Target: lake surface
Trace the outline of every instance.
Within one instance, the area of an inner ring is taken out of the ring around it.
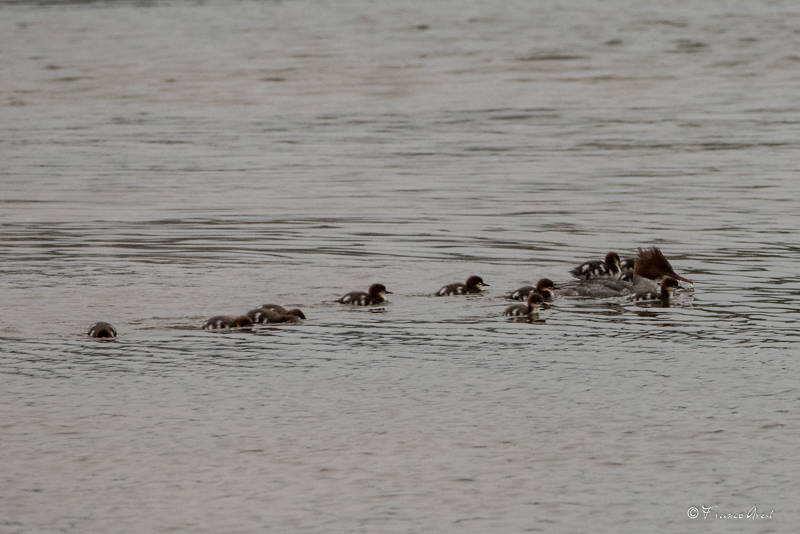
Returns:
[[[799,382],[800,215],[800,10],[794,2],[602,2],[297,2],[6,2],[0,10],[0,532],[794,532],[800,523]],[[543,276],[566,281],[570,267],[614,250],[628,257],[640,246],[660,246],[678,272],[696,282],[671,308],[644,308],[617,300],[559,299],[532,324],[505,321],[503,294]],[[218,335],[198,329],[213,314],[240,314],[269,301],[303,308],[305,324]],[[394,293],[384,307],[356,310],[335,303],[337,296],[382,281]],[[432,298],[439,286],[473,274],[492,284],[482,296]],[[114,323],[120,335],[116,342],[90,341],[84,333],[97,319]],[[772,518],[718,520],[715,515],[746,513],[755,507]]]

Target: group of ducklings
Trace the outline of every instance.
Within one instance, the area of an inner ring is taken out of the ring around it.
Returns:
[[[207,320],[204,324],[202,328],[206,330],[221,330],[248,327],[256,324],[279,323],[295,323],[306,317],[302,311],[296,308],[288,310],[279,305],[273,304],[264,304],[258,308],[251,310],[244,315],[236,317],[226,316],[215,316]]]
[[[561,284],[563,295],[594,296],[593,284],[599,284],[602,290],[613,286],[634,301],[660,300],[666,304],[678,285],[677,280],[690,281],[676,274],[658,248],[639,249],[639,257],[622,260],[617,253],[610,251],[602,261],[587,261],[569,271],[578,281]],[[264,304],[240,316],[213,316],[202,325],[203,330],[230,330],[249,327],[259,324],[297,323],[307,317],[299,308],[288,309],[276,304]],[[552,301],[556,293],[556,286],[549,278],[542,278],[533,286],[524,286],[506,295],[507,299],[524,301],[524,304],[513,304],[504,310],[503,315],[516,318],[534,319],[545,302]],[[337,303],[362,306],[372,306],[386,303],[386,294],[391,294],[383,284],[374,283],[365,291],[352,291],[340,297]],[[472,275],[463,283],[451,283],[440,288],[434,295],[441,296],[474,294],[482,292],[488,285],[480,276]],[[118,335],[113,326],[105,322],[98,322],[88,330],[89,337],[112,339]],[[576,283],[582,283],[583,292],[569,293],[571,283],[573,291]],[[637,290],[635,277],[649,284]]]

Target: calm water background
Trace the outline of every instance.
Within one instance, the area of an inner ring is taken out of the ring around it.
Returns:
[[[299,2],[191,2],[7,3],[0,6],[0,342],[0,531],[5,532],[794,532],[800,521],[798,310],[800,111],[800,11],[795,2],[572,2]],[[503,293],[544,276],[561,281],[578,261],[656,244],[696,286],[672,309],[642,309],[613,301],[561,300],[534,325],[503,321]],[[241,313],[265,301],[302,306],[309,318],[303,325],[221,336],[197,330],[209,315]],[[380,280],[394,292],[390,304],[378,310],[348,309],[332,302],[341,294]],[[478,273],[492,285],[486,296],[432,298],[437,287]],[[727,512],[774,509],[774,520],[736,522],[687,518],[692,505]],[[112,322],[121,334],[117,343],[92,342],[82,335],[98,318]]]

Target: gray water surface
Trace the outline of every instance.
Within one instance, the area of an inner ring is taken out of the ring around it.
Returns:
[[[624,2],[407,2],[283,2],[12,2],[0,7],[0,532],[794,532],[800,521],[798,330],[800,191],[800,12],[794,3]],[[566,281],[570,267],[613,250],[631,256],[639,246],[660,246],[678,272],[696,282],[669,308],[639,307],[620,300],[560,299],[533,324],[505,321],[503,294],[544,276]],[[252,332],[213,334],[198,329],[213,314],[240,314],[267,301],[301,307],[309,318],[302,325],[265,327]],[[383,307],[356,310],[335,303],[337,296],[382,281],[394,293]],[[436,289],[478,273],[492,286],[479,296],[434,298]],[[109,320],[121,334],[116,342],[90,341],[84,333],[96,320]],[[773,519],[715,520],[714,514],[747,512],[755,506]],[[709,519],[689,519],[687,510],[713,505]]]

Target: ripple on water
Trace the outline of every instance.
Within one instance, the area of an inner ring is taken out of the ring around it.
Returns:
[[[798,49],[800,35],[791,25],[794,6],[782,1],[750,6],[693,2],[687,15],[668,3],[646,6],[521,3],[505,13],[488,4],[354,4],[244,1],[236,3],[26,2],[0,5],[0,61],[12,71],[0,88],[3,162],[0,208],[0,417],[5,527],[11,531],[380,531],[579,532],[590,517],[594,530],[624,532],[645,523],[655,531],[684,531],[687,507],[713,504],[723,510],[775,507],[775,520],[756,529],[798,524],[797,392],[798,252],[798,216],[796,57],[774,51]],[[644,307],[618,300],[558,299],[531,324],[506,320],[504,293],[545,276],[561,282],[579,261],[653,245],[661,247],[677,271],[696,281],[668,307]],[[266,301],[301,307],[308,321],[221,334],[199,330],[208,316],[243,313]],[[339,306],[337,296],[382,282],[393,292],[390,303],[375,310]],[[436,298],[436,289],[475,273],[492,285],[482,296]],[[112,322],[121,335],[113,343],[87,339],[84,332],[97,319]]]

